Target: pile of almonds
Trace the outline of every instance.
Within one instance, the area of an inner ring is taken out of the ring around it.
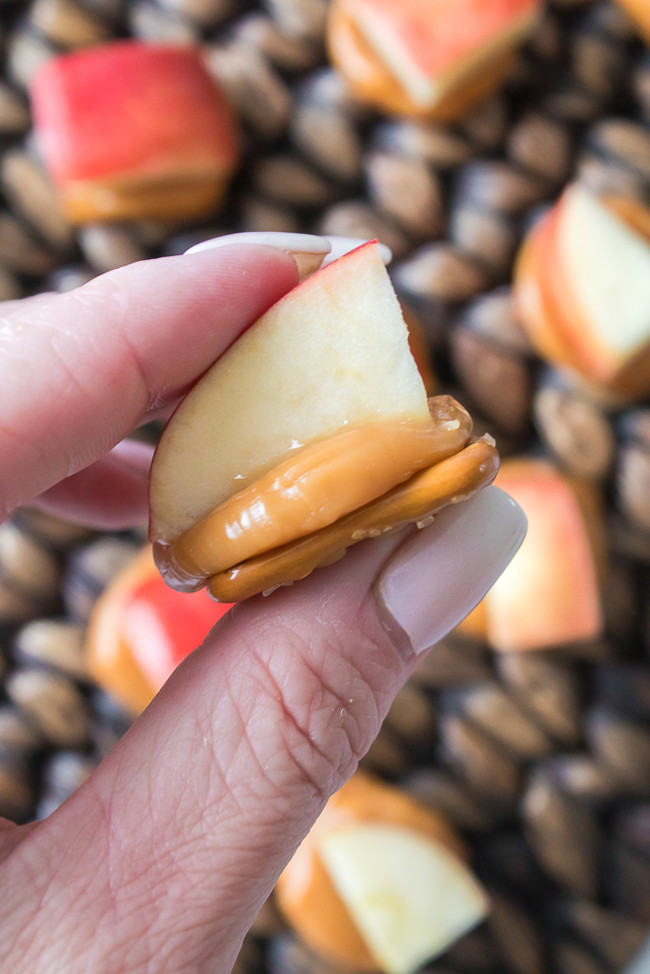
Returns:
[[[625,8],[614,0],[547,0],[541,22],[498,91],[451,123],[390,115],[354,100],[325,50],[328,0],[268,0],[243,4],[220,0],[35,0],[0,4],[0,300],[73,287],[104,271],[145,257],[177,253],[215,234],[244,230],[280,230],[377,237],[393,249],[393,284],[426,340],[440,387],[454,393],[495,437],[506,466],[515,458],[541,458],[571,484],[581,483],[596,503],[595,526],[606,542],[598,561],[602,624],[587,636],[522,648],[494,638],[480,617],[436,645],[398,697],[364,766],[443,815],[468,844],[472,868],[491,900],[489,918],[425,968],[434,974],[620,974],[641,949],[650,928],[650,408],[646,394],[615,401],[538,351],[523,324],[513,285],[513,264],[527,233],[549,212],[567,184],[577,182],[599,194],[650,206],[650,52]],[[197,222],[70,222],[36,148],[28,97],[34,76],[54,54],[124,38],[199,44],[209,70],[226,92],[242,134],[241,160],[222,205]],[[76,788],[129,724],[118,702],[88,678],[84,635],[97,596],[140,548],[145,534],[99,535],[28,510],[0,526],[0,813],[19,820],[48,814]],[[305,947],[270,901],[259,916],[238,960],[238,974],[350,974]]]

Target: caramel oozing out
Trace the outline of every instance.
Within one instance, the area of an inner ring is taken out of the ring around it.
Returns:
[[[419,472],[378,499],[323,529],[265,554],[260,555],[215,576],[209,582],[209,590],[217,600],[227,602],[241,601],[251,596],[303,578],[321,565],[336,560],[336,556],[355,543],[422,520],[448,505],[465,499],[494,480],[499,466],[498,453],[491,440],[484,438],[469,445],[459,452]]]
[[[218,507],[177,539],[169,549],[157,551],[157,560],[166,574],[183,581],[201,582],[242,562],[324,528],[379,497],[420,470],[456,453],[467,444],[471,431],[471,417],[452,397],[440,396],[430,400],[431,424],[421,424],[393,421],[349,429],[305,447],[288,459],[261,476]]]

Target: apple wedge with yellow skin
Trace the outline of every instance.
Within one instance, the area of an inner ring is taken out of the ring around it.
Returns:
[[[300,283],[239,338],[180,404],[161,437],[152,465],[150,495],[150,533],[159,567],[171,585],[188,591],[207,583],[218,599],[231,602],[302,577],[321,564],[330,562],[352,543],[410,521],[421,520],[444,504],[459,500],[493,479],[498,465],[493,443],[471,444],[471,419],[461,406],[446,395],[429,400],[410,348],[407,328],[376,243],[368,243],[336,260]],[[417,506],[388,503],[384,520],[367,522],[367,512],[413,478]],[[450,475],[428,481],[423,495],[418,476],[455,457],[458,461]],[[312,538],[307,568],[302,553],[291,553]],[[281,572],[267,571],[277,552],[281,557]],[[223,594],[220,582],[226,575],[228,595]]]
[[[358,427],[383,421],[413,423],[425,428],[430,419],[425,388],[408,347],[407,333],[399,306],[377,247],[372,242],[349,253],[306,278],[251,326],[207,373],[182,402],[165,429],[157,448],[151,474],[151,535],[156,541],[169,542],[226,500],[303,447],[351,427]]]
[[[541,12],[540,0],[407,0],[399,4],[391,0],[335,0],[330,11],[328,38],[332,59],[345,78],[353,94],[361,100],[394,113],[446,120],[457,119],[498,87],[512,69],[520,46],[533,31]]]
[[[462,932],[479,922],[487,914],[487,898],[467,866],[467,850],[463,841],[446,819],[394,786],[388,785],[360,771],[332,797],[275,886],[277,903],[291,926],[306,944],[325,959],[347,970],[407,973],[446,948]],[[454,888],[459,894],[459,912],[449,908],[449,892]],[[375,932],[374,917],[380,917],[381,932]]]

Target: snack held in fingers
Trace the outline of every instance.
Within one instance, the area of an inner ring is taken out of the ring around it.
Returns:
[[[53,57],[38,73],[30,89],[37,145],[52,178],[60,191],[68,218],[74,223],[93,221],[142,219],[182,221],[209,215],[220,204],[239,158],[236,124],[225,97],[205,67],[197,48],[190,46],[152,45],[126,40]]]
[[[499,463],[492,440],[471,441],[472,422],[464,408],[447,395],[429,399],[410,349],[407,328],[377,245],[370,242],[348,253],[309,276],[264,314],[211,368],[178,407],[162,435],[152,464],[150,492],[150,533],[158,566],[171,585],[189,591],[206,584],[219,601],[234,602],[303,577],[319,566],[337,560],[350,545],[413,522],[422,524],[444,505],[461,500],[493,480]]]
[[[88,630],[86,642],[87,671],[95,681],[120,702],[129,713],[137,715],[146,707],[179,663],[200,644],[213,626],[232,607],[227,604],[217,604],[201,591],[190,598],[182,596],[165,585],[156,569],[150,546],[146,546],[112,582],[95,605]]]
[[[540,354],[551,362],[576,374],[601,393],[622,400],[641,399],[650,392],[650,227],[642,203],[632,206],[628,200],[600,199],[580,183],[568,187],[550,211],[531,231],[520,253],[515,272],[515,299],[519,318]]]
[[[391,0],[334,0],[330,14],[328,38],[332,60],[346,80],[353,96],[378,108],[398,114],[447,120],[457,119],[499,87],[511,72],[521,45],[534,31],[543,7],[540,0],[406,0],[397,4]]]
[[[277,882],[276,890],[277,904],[299,937],[323,958],[347,970],[409,974],[443,951],[486,916],[489,908],[487,897],[467,865],[467,851],[461,838],[443,816],[419,803],[406,793],[359,771],[331,800]]]

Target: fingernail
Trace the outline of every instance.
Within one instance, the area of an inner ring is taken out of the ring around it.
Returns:
[[[184,254],[192,254],[235,244],[247,244],[268,246],[289,253],[296,262],[301,280],[320,267],[332,247],[328,238],[315,235],[279,232],[255,232],[251,231],[212,238],[190,247]]]
[[[368,238],[357,238],[338,236],[326,236],[331,248],[324,260],[322,266],[325,266],[335,260],[347,253],[368,242]],[[384,264],[389,264],[392,259],[392,252],[386,245],[377,241],[378,248]]]
[[[192,254],[238,243],[268,246],[290,253],[296,261],[301,280],[322,266],[326,265],[367,242],[368,239],[338,236],[321,236],[295,233],[273,232],[255,232],[251,231],[212,238],[194,245],[187,250],[184,254]],[[392,251],[385,245],[377,241],[380,254],[384,263],[389,264],[392,258]]]
[[[459,623],[479,602],[512,558],[525,536],[526,519],[518,505],[498,487],[488,487],[467,501],[443,510],[430,526],[409,537],[385,566],[375,586],[375,594],[385,626],[398,637],[406,638],[412,652],[418,654],[427,650]]]

